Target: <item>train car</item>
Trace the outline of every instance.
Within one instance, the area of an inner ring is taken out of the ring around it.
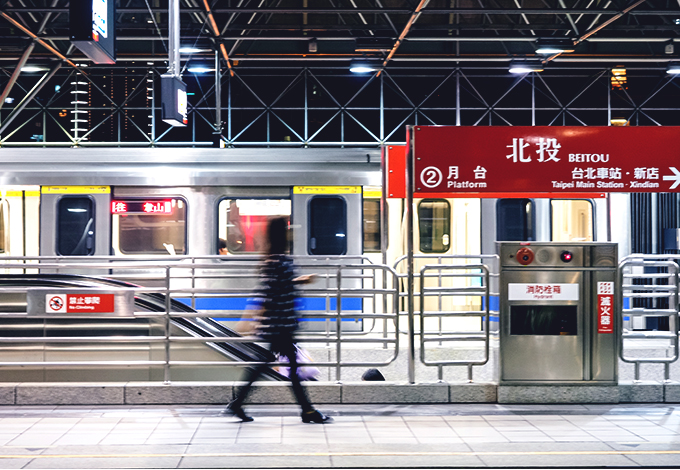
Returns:
[[[270,215],[288,216],[296,230],[292,247],[294,255],[366,255],[376,263],[384,251],[388,265],[404,254],[404,200],[388,197],[384,209],[380,204],[381,191],[380,156],[377,150],[249,149],[244,150],[184,149],[3,149],[0,182],[0,255],[5,256],[153,256],[218,254],[221,240],[226,244],[226,253],[238,255],[259,253],[263,221]],[[595,241],[613,239],[619,243],[621,256],[630,253],[629,231],[630,223],[630,199],[627,194],[596,198],[568,199],[528,198],[519,195],[503,199],[456,198],[452,199],[415,199],[415,254],[440,255],[494,253],[496,240],[557,241]]]
[[[0,256],[13,256],[154,258],[178,255],[189,257],[223,254],[228,257],[259,257],[262,250],[262,232],[267,217],[274,215],[288,217],[293,228],[292,255],[311,257],[351,257],[368,262],[386,264],[403,273],[406,247],[405,199],[387,193],[382,200],[381,160],[390,156],[377,150],[343,149],[175,149],[84,148],[78,149],[2,149],[0,185]],[[623,194],[575,199],[537,198],[519,194],[499,199],[480,198],[416,199],[414,205],[414,248],[417,271],[426,264],[468,256],[467,263],[480,263],[478,256],[495,254],[495,241],[617,241],[621,257],[630,253],[630,195]],[[245,299],[224,299],[210,306],[216,310],[242,310]],[[450,305],[440,305],[436,308],[465,309],[478,308],[478,300],[463,297]],[[137,282],[145,273],[132,273],[127,280]],[[317,309],[312,299],[304,308]],[[355,304],[346,308],[363,309],[363,305]],[[464,285],[448,279],[451,286]],[[232,286],[239,286],[239,280],[232,279]]]

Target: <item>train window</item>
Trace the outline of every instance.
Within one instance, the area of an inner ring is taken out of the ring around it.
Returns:
[[[561,242],[580,241],[593,241],[593,209],[592,202],[584,199],[578,200],[551,200],[552,232],[552,240]]]
[[[114,237],[113,244],[118,247],[120,253],[130,255],[177,255],[186,254],[186,203],[182,198],[162,198],[112,200],[112,225]]]
[[[309,254],[316,255],[341,255],[347,253],[347,228],[346,203],[343,198],[335,196],[318,196],[312,198],[309,203],[309,229],[308,250]]]
[[[426,199],[421,201],[418,206],[420,250],[423,253],[444,253],[450,249],[451,208],[449,202],[445,200]]]
[[[364,199],[363,204],[363,240],[364,252],[381,252],[381,216],[380,199]]]
[[[529,199],[499,199],[497,203],[497,241],[533,241],[535,227],[533,202]]]
[[[220,250],[220,245],[226,247],[227,253],[237,254],[242,253],[262,253],[265,249],[267,220],[271,217],[284,217],[290,220],[291,210],[291,201],[287,199],[222,199],[218,207],[218,254],[227,254]]]
[[[8,205],[6,199],[0,199],[0,253],[6,253],[9,248],[8,245],[7,235],[9,234],[9,229],[8,225],[9,217],[9,210]]]
[[[95,250],[95,245],[94,202],[90,197],[63,197],[58,202],[57,215],[58,219],[57,224],[57,254],[65,256],[72,256],[93,255]]]

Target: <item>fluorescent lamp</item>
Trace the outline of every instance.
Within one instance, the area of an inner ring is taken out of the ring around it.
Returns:
[[[209,51],[206,49],[202,49],[188,46],[186,47],[181,47],[179,48],[179,52],[185,54],[190,54]]]
[[[536,43],[536,53],[541,54],[556,54],[574,52],[574,47],[573,43],[570,39],[560,38],[551,38],[549,39],[538,39]]]
[[[680,63],[672,63],[668,65],[667,68],[666,72],[669,74],[680,74]]]
[[[364,73],[368,73],[377,71],[380,69],[379,64],[365,60],[353,60],[350,64],[350,69],[349,67],[350,72],[359,74]]]
[[[196,73],[198,74],[203,73],[214,72],[215,69],[211,67],[205,66],[198,65],[194,66],[191,66],[187,68],[188,72],[192,73]]]
[[[22,72],[29,73],[42,72],[47,71],[50,69],[49,68],[45,66],[35,65],[24,65],[21,69]]]
[[[509,68],[510,73],[520,74],[524,73],[537,72],[541,72],[545,69],[540,61],[511,61]]]

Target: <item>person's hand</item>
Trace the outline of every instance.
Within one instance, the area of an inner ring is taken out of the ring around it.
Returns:
[[[306,275],[303,275],[298,277],[293,281],[299,284],[308,284],[314,281],[317,276],[316,274],[310,274]]]

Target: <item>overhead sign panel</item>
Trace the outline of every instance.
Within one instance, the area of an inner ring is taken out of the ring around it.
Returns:
[[[680,127],[464,127],[416,126],[410,135],[414,162],[414,190],[419,193],[520,192],[580,193],[587,192],[680,192]]]
[[[69,25],[71,42],[94,62],[98,64],[115,64],[115,0],[71,0],[69,6]]]

